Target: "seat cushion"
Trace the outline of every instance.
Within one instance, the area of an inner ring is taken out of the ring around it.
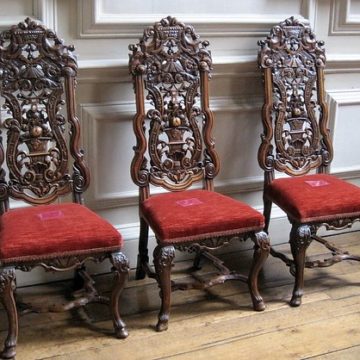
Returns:
[[[71,203],[64,204],[33,206],[9,211],[0,217],[0,224],[1,228],[0,239],[0,258],[1,262],[5,263],[16,260],[25,261],[39,258],[84,253],[92,253],[99,252],[103,250],[113,250],[120,249],[122,245],[122,238],[118,231],[109,223],[87,208],[82,205]]]
[[[265,189],[265,195],[284,210],[291,218],[301,223],[306,223],[355,216],[360,215],[360,188],[354,185],[330,175],[324,174],[318,174],[314,175],[308,175],[299,177],[276,179]]]
[[[217,236],[239,234],[256,230],[261,230],[264,225],[264,218],[261,214],[246,204],[240,202],[226,196],[211,191],[201,190],[191,190],[185,191],[156,195],[144,201],[141,206],[141,213],[156,234],[159,243],[164,244],[170,244],[190,242]]]

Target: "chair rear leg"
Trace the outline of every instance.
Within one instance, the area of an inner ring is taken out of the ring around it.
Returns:
[[[14,297],[14,291],[16,287],[16,277],[14,268],[0,268],[0,300],[3,305],[8,317],[8,334],[4,344],[4,349],[0,354],[0,358],[5,359],[11,359],[15,357],[16,353],[16,349],[18,334],[18,318],[15,300]]]
[[[264,196],[263,199],[264,206],[264,210],[263,214],[265,218],[265,225],[264,230],[267,234],[268,232],[270,221],[272,206],[272,201],[268,199],[268,198]]]
[[[136,273],[136,278],[137,280],[144,279],[146,275],[145,267],[149,263],[148,248],[148,237],[149,227],[145,220],[141,217],[140,218],[140,234],[138,252],[137,266]]]
[[[295,307],[301,305],[301,300],[303,295],[304,281],[305,255],[307,247],[309,246],[312,240],[311,235],[311,228],[309,225],[305,225],[293,224],[290,235],[290,241],[291,251],[294,259],[295,271],[295,282],[292,297],[290,303],[291,306]]]
[[[74,273],[73,286],[73,290],[75,291],[80,290],[84,288],[84,280],[80,273],[82,272],[80,271],[86,271],[86,269],[85,265],[83,265],[79,268],[75,269]]]
[[[156,276],[160,290],[161,304],[161,308],[158,317],[158,322],[156,326],[156,331],[164,331],[168,329],[168,324],[170,311],[171,301],[171,271],[173,260],[175,256],[175,248],[172,246],[160,247],[162,246],[157,246],[154,251],[154,261]]]
[[[112,253],[110,260],[113,266],[113,271],[115,274],[115,281],[111,296],[110,309],[112,315],[115,332],[116,337],[123,339],[128,336],[128,332],[125,324],[122,320],[120,316],[119,307],[119,299],[129,275],[129,262],[125,256],[122,252]]]
[[[248,279],[248,284],[253,304],[254,310],[258,311],[262,311],[266,308],[263,300],[258,290],[258,276],[260,271],[270,252],[270,243],[268,235],[264,231],[260,231],[262,232],[255,233],[252,239],[255,244],[254,249],[253,262],[250,271]]]

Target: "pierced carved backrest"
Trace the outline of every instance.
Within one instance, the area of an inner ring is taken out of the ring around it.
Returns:
[[[134,121],[134,127],[137,143],[131,168],[132,178],[139,187],[148,188],[150,183],[174,191],[185,189],[196,181],[204,179],[206,188],[212,189],[212,180],[218,171],[218,159],[211,136],[211,132],[213,124],[213,116],[209,108],[208,82],[212,61],[207,41],[200,41],[192,26],[186,25],[169,16],[145,30],[143,36],[137,45],[130,45],[130,55],[129,68],[133,78],[136,97],[137,112]],[[149,102],[145,111],[145,96]]]
[[[8,197],[20,199],[33,204],[50,203],[60,195],[73,192],[75,201],[81,202],[81,194],[88,185],[88,171],[83,161],[82,151],[78,148],[79,136],[79,122],[75,115],[75,103],[74,94],[77,63],[73,53],[73,47],[64,45],[54,32],[28,19],[0,34],[0,95],[5,101],[6,115],[2,122],[3,134],[6,141],[1,140],[0,155],[0,200],[2,212],[8,208]],[[73,172],[69,172],[69,165],[73,165]],[[5,160],[8,171],[4,168]]]
[[[264,129],[261,146],[259,152],[259,163],[265,171],[277,170],[292,175],[302,175],[317,167],[322,173],[329,164],[332,158],[332,148],[327,127],[328,119],[328,113],[324,98],[324,75],[325,57],[324,42],[316,40],[315,36],[309,26],[305,25],[292,17],[273,27],[267,39],[259,42],[260,47],[258,61],[264,75],[265,101],[262,114]]]

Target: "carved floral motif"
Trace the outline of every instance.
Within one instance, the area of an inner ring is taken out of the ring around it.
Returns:
[[[130,269],[129,262],[126,256],[121,252],[116,252],[118,253],[113,253],[110,258],[111,262],[116,270],[117,271],[121,273],[128,273]]]
[[[13,268],[4,268],[0,269],[0,295],[4,292],[6,288],[10,285],[11,289],[15,289],[16,285],[15,280],[15,269]]]
[[[331,148],[327,130],[321,129],[321,121],[326,125],[327,119],[324,109],[326,106],[323,102],[323,89],[318,87],[318,81],[322,81],[318,76],[325,64],[325,53],[322,41],[316,41],[315,36],[310,27],[293,18],[289,18],[273,28],[267,39],[259,42],[260,47],[259,56],[259,65],[263,70],[271,69],[272,94],[268,94],[267,102],[265,106],[267,127],[274,123],[275,158],[272,152],[272,148],[270,144],[272,135],[267,130],[263,137],[263,143],[267,143],[264,151],[267,155],[263,168],[268,167],[294,174],[306,173],[312,168],[329,163],[331,157],[329,153]],[[267,77],[264,81],[270,81]]]
[[[210,165],[206,166],[202,158],[203,144],[202,136],[203,124],[209,115],[197,105],[201,80],[201,72],[209,73],[212,63],[207,41],[200,41],[192,26],[186,25],[171,17],[167,17],[144,31],[144,35],[139,44],[130,46],[131,53],[129,66],[136,86],[136,77],[141,75],[144,79],[145,87],[147,91],[147,98],[150,102],[151,107],[146,113],[146,119],[150,122],[149,129],[148,149],[150,161],[149,169],[142,169],[141,179],[144,179],[144,171],[147,172],[146,180],[150,177],[150,181],[164,186],[189,182],[191,178],[201,179],[203,175],[203,167],[209,174],[209,179],[213,170]],[[212,151],[206,162],[214,162],[213,157],[215,156]]]
[[[98,254],[94,255],[85,254],[81,255],[77,255],[62,257],[52,258],[41,262],[38,260],[34,261],[30,261],[25,263],[21,262],[15,267],[23,271],[31,271],[35,267],[41,266],[47,271],[68,271],[74,269],[79,268],[87,262],[90,261],[97,263],[104,261],[109,256],[106,254]]]
[[[10,195],[32,202],[39,198],[51,201],[55,194],[60,194],[69,191],[71,177],[68,172],[69,152],[66,142],[66,121],[61,109],[65,103],[65,89],[69,82],[64,79],[76,76],[77,66],[76,59],[72,53],[73,47],[64,45],[62,40],[58,38],[54,32],[28,19],[7,31],[2,32],[0,36],[0,72],[1,94],[5,99],[5,108],[10,116],[4,122],[4,126],[7,130],[6,147],[6,160],[9,171],[9,183]],[[85,173],[81,152],[73,142],[71,152],[76,159],[75,168],[80,169],[81,173]],[[68,130],[72,135],[73,139],[77,138],[77,120],[72,109],[67,114],[70,126]]]
[[[163,268],[172,266],[172,263],[175,256],[175,250],[174,246],[168,246],[164,247],[158,246],[154,249],[154,260],[155,264],[157,271],[156,269],[157,274],[160,274],[163,270]]]

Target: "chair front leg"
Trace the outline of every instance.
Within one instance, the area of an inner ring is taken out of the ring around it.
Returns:
[[[254,249],[253,262],[250,271],[248,279],[248,284],[253,304],[254,310],[258,311],[262,311],[266,308],[263,300],[258,290],[258,277],[259,273],[262,268],[264,263],[269,255],[270,251],[270,243],[268,235],[265,231],[255,233],[252,237],[252,239],[255,244]]]
[[[174,257],[175,257],[175,248],[172,246],[160,247],[162,246],[157,246],[154,251],[154,262],[157,280],[160,288],[161,308],[158,317],[158,322],[156,326],[156,330],[160,332],[161,331],[167,330],[169,318],[171,301],[171,269]]]
[[[144,268],[149,261],[148,252],[148,237],[149,227],[145,220],[141,217],[140,218],[140,235],[139,240],[138,257],[137,261],[136,278],[137,280],[144,279],[146,275],[146,273]]]
[[[290,241],[291,251],[294,259],[295,271],[295,282],[292,297],[289,305],[296,307],[301,305],[301,299],[303,295],[304,281],[305,255],[307,247],[309,246],[312,240],[311,236],[312,234],[310,226],[305,224],[293,224],[290,235]]]
[[[113,266],[113,271],[115,275],[115,281],[111,296],[110,309],[112,315],[115,332],[116,337],[123,339],[127,337],[128,333],[125,323],[121,319],[119,309],[119,299],[129,275],[129,264],[128,260],[122,252],[119,252],[111,254],[110,260]]]
[[[11,359],[15,357],[16,353],[16,349],[18,334],[18,318],[15,300],[14,297],[14,291],[16,287],[16,281],[15,268],[0,268],[0,300],[3,305],[8,317],[8,334],[4,344],[4,349],[0,354],[0,358],[5,359]]]

